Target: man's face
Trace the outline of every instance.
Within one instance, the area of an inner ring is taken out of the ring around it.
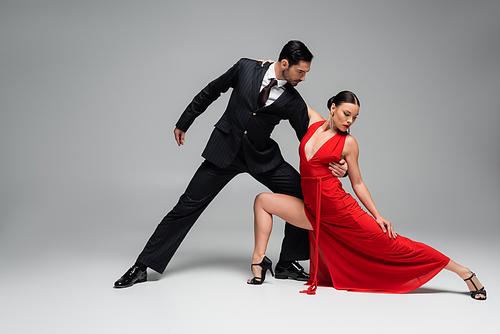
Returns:
[[[305,77],[306,73],[310,71],[311,62],[301,61],[297,64],[290,67],[288,65],[288,60],[283,60],[287,62],[286,63],[282,72],[283,78],[289,83],[294,86],[298,85],[301,81],[305,81]]]

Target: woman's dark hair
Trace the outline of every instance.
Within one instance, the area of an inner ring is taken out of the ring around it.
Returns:
[[[303,42],[296,40],[291,40],[283,47],[281,51],[279,56],[278,61],[285,59],[287,59],[290,67],[297,64],[301,61],[311,62],[313,57],[312,53],[309,50]]]
[[[343,103],[351,103],[359,106],[360,108],[360,103],[358,98],[357,97],[353,92],[349,91],[342,91],[337,94],[337,95],[330,98],[327,102],[327,107],[329,111],[333,103],[337,106],[338,106]]]

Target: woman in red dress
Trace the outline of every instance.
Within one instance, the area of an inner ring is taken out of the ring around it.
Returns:
[[[263,193],[257,196],[254,204],[255,224],[255,246],[251,268],[255,277],[247,282],[251,284],[263,284],[267,270],[272,272],[271,263],[265,254],[272,227],[272,215],[276,215],[298,227],[310,230],[311,252],[311,278],[306,293],[314,294],[318,286],[332,286],[337,289],[353,291],[396,293],[409,292],[425,284],[444,268],[454,272],[466,281],[472,298],[478,300],[486,300],[486,292],[474,273],[429,246],[397,235],[390,222],[380,215],[361,177],[358,164],[358,146],[354,137],[346,132],[355,121],[359,112],[359,100],[353,92],[343,91],[330,99],[327,105],[330,113],[326,121],[316,112],[309,108],[309,128],[299,147],[301,177],[304,200],[281,194]],[[349,167],[348,175],[353,189],[358,198],[371,214],[366,213],[352,196],[345,192],[340,181],[328,170],[328,162],[346,160]]]

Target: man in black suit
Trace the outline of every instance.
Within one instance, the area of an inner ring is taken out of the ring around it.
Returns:
[[[308,125],[308,116],[307,105],[294,87],[303,80],[310,67],[313,56],[306,46],[300,41],[289,41],[283,48],[276,63],[263,65],[258,61],[242,58],[225,73],[210,83],[195,97],[182,114],[176,125],[174,135],[178,145],[183,145],[186,132],[195,119],[205,111],[211,103],[230,88],[233,89],[225,112],[216,124],[202,156],[206,159],[199,168],[176,205],[159,224],[135,263],[115,284],[116,288],[128,287],[147,280],[147,267],[162,273],[182,241],[199,216],[225,185],[236,175],[246,172],[274,192],[302,198],[299,173],[283,159],[277,143],[269,137],[275,126],[283,119],[289,120],[299,140],[305,135]],[[297,261],[309,259],[308,231],[297,228],[287,223],[279,261],[276,267],[276,277],[283,279],[289,278],[304,281],[308,280],[309,276]],[[333,174],[337,176],[344,175],[348,167],[336,164]]]

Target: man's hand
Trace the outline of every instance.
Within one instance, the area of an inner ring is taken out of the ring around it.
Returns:
[[[175,139],[178,145],[179,146],[183,145],[185,140],[185,132],[177,128],[175,128],[174,133]]]
[[[346,175],[348,169],[348,165],[346,161],[343,159],[342,159],[338,162],[333,162],[329,163],[329,168],[332,172],[333,176],[338,177],[342,177]]]

